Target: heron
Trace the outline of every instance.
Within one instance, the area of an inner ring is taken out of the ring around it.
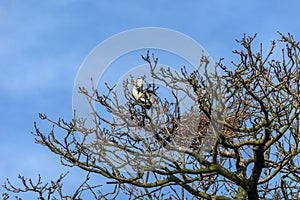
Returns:
[[[145,82],[144,79],[140,78],[139,79],[132,81],[132,82],[134,86],[132,90],[132,95],[137,102],[142,106],[143,106],[147,109],[150,109],[154,103],[155,104],[157,101],[157,96],[155,92],[157,88],[152,90],[149,87],[145,88],[144,87]]]

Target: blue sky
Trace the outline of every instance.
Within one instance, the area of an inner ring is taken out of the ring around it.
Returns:
[[[284,1],[245,1],[235,0],[227,1],[217,0],[207,1],[199,0],[181,1],[177,0],[149,1],[142,0],[138,1],[106,0],[100,1],[82,0],[46,1],[29,0],[25,1],[17,0],[2,0],[0,4],[0,92],[0,137],[0,182],[3,183],[8,176],[13,180],[20,174],[34,178],[39,172],[48,180],[53,176],[57,177],[61,172],[68,171],[59,165],[59,158],[53,155],[44,147],[34,144],[34,137],[30,134],[33,130],[33,122],[37,121],[42,130],[46,131],[50,129],[47,123],[41,122],[38,118],[38,113],[45,113],[53,119],[61,117],[71,120],[72,112],[72,90],[77,71],[84,59],[94,47],[102,41],[115,34],[130,29],[144,27],[160,27],[172,29],[183,33],[193,38],[205,48],[215,60],[223,56],[227,64],[236,57],[230,52],[239,46],[235,43],[235,39],[241,38],[243,33],[251,34],[258,33],[258,41],[262,41],[267,47],[272,39],[279,39],[277,31],[285,33],[290,32],[294,35],[296,40],[300,40],[299,12],[300,2],[296,0]],[[77,170],[74,174],[81,174]]]

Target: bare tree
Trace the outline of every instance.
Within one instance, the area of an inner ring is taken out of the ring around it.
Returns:
[[[208,70],[209,60],[205,55],[201,57],[199,68],[190,72],[184,66],[180,74],[168,68],[161,68],[156,57],[148,53],[141,58],[148,63],[153,79],[162,82],[171,92],[168,98],[161,98],[158,93],[159,88],[155,83],[141,82],[137,85],[137,78],[143,77],[134,77],[124,82],[124,91],[125,103],[120,101],[113,87],[107,86],[107,94],[100,95],[98,90],[93,87],[92,94],[84,88],[79,89],[86,98],[93,112],[89,115],[94,126],[86,126],[86,120],[75,116],[69,123],[63,120],[53,121],[45,115],[40,114],[40,118],[47,121],[66,132],[64,138],[60,139],[53,130],[48,134],[41,132],[35,123],[36,143],[43,145],[61,157],[61,164],[72,167],[76,166],[89,173],[85,180],[72,195],[63,195],[61,182],[65,175],[60,176],[58,180],[45,185],[41,184],[40,177],[37,184],[20,176],[25,189],[17,188],[8,180],[4,185],[5,190],[15,193],[32,191],[38,193],[40,199],[56,199],[55,195],[63,199],[80,199],[83,192],[91,191],[95,199],[114,199],[120,194],[125,195],[130,199],[272,199],[300,199],[299,117],[300,109],[299,43],[295,41],[291,35],[281,35],[278,46],[283,46],[280,57],[272,55],[276,49],[274,40],[269,50],[265,51],[261,44],[255,46],[254,40],[256,36],[250,37],[245,36],[237,41],[243,48],[233,52],[239,56],[239,62],[233,62],[231,67],[224,65],[221,58],[212,70]],[[106,183],[114,186],[111,193],[102,194],[100,185],[88,185],[90,174],[103,176],[111,180]],[[94,103],[101,105],[112,116],[111,120],[96,110]],[[183,108],[181,102],[185,97],[193,102],[189,108]],[[4,197],[8,198],[9,194],[5,192]],[[134,88],[135,95],[131,94]]]

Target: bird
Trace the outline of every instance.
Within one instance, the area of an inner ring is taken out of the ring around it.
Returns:
[[[133,80],[132,82],[133,86],[134,86],[132,90],[132,95],[139,105],[140,105],[146,108],[146,109],[150,109],[157,101],[158,99],[156,93],[157,88],[150,89],[151,85],[148,85],[148,86],[144,88],[145,83],[144,79],[140,78],[136,80]]]

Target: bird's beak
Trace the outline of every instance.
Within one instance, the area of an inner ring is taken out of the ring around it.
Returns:
[[[131,84],[135,84],[136,82],[136,80],[132,80],[131,83]]]

